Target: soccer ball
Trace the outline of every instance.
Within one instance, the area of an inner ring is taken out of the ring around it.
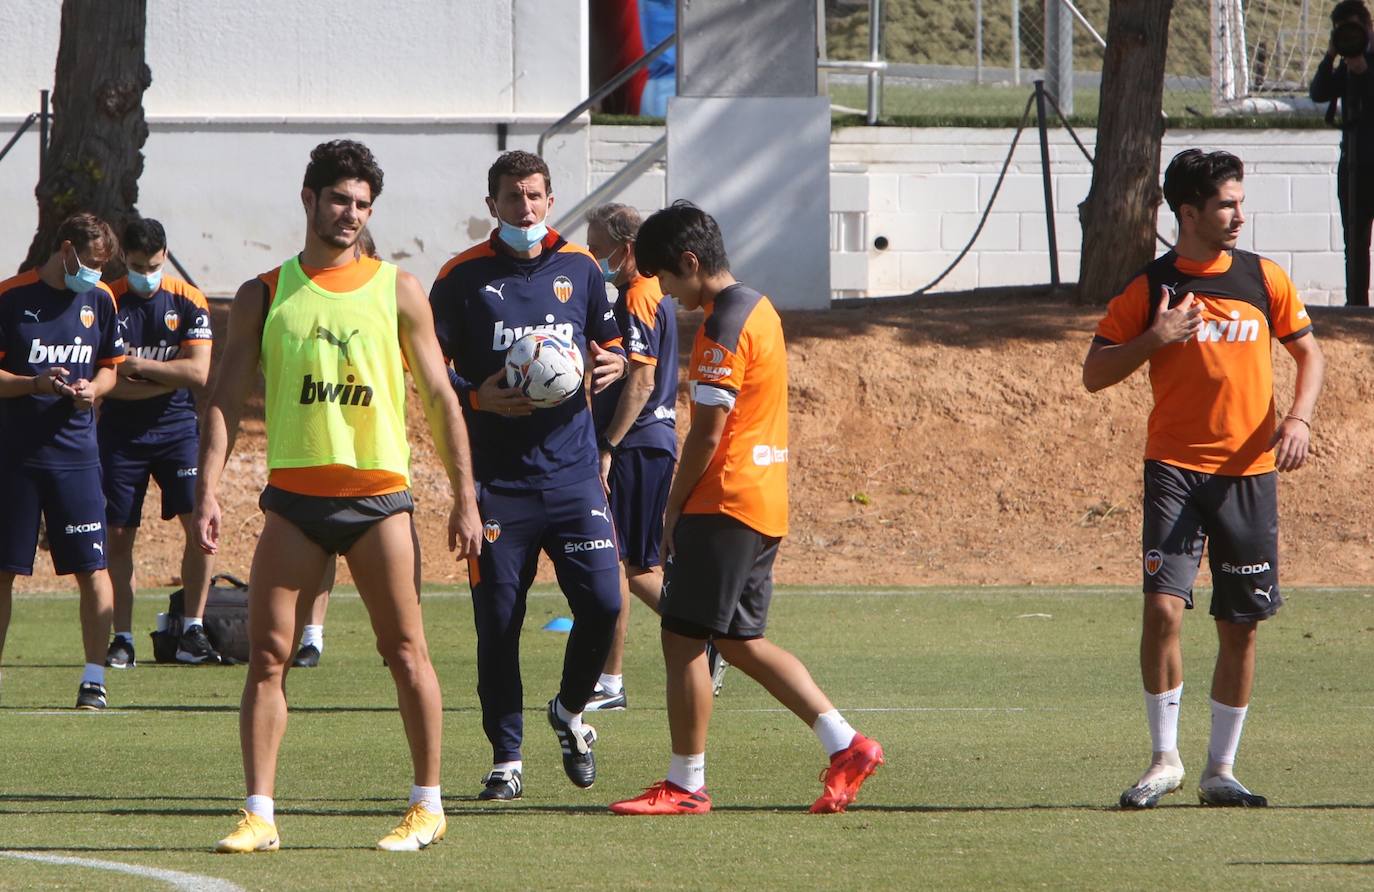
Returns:
[[[527,334],[515,341],[507,351],[505,365],[507,385],[518,389],[539,408],[549,408],[559,405],[583,388],[584,376],[584,363],[579,349],[572,341],[553,331],[536,331]]]

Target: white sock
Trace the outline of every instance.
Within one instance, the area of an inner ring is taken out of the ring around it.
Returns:
[[[1209,774],[1214,768],[1224,765],[1229,766],[1234,764],[1247,712],[1249,707],[1234,707],[1211,700],[1212,722],[1208,748],[1209,766]]]
[[[514,771],[523,772],[523,762],[519,760],[514,761],[510,761],[494,763],[492,769],[493,772],[510,771]]]
[[[105,668],[103,664],[91,663],[85,663],[81,680],[81,684],[92,682],[103,686],[105,682]]]
[[[245,807],[246,811],[261,818],[270,824],[275,824],[274,811],[274,798],[267,796],[251,795],[246,798]]]
[[[705,786],[705,753],[687,755],[672,754],[667,779],[671,783],[689,792],[696,792]]]
[[[555,698],[554,702],[556,715],[563,722],[567,724],[571,732],[579,734],[583,731],[582,713],[573,714],[567,711],[559,699]]]
[[[829,757],[848,747],[857,733],[835,708],[825,713],[819,715],[812,728]]]
[[[1148,724],[1152,742],[1152,751],[1156,753],[1167,753],[1177,749],[1177,735],[1179,711],[1183,687],[1181,683],[1177,688],[1157,694],[1144,690],[1144,698]]]
[[[428,786],[412,785],[408,806],[412,806],[418,803],[423,804],[425,810],[432,814],[442,814],[443,810],[440,791],[440,786]]]
[[[604,673],[600,675],[598,683],[606,693],[614,696],[620,694],[623,689],[623,675],[612,675]]]
[[[324,625],[308,624],[304,627],[301,646],[312,646],[322,653],[324,645]]]
[[[183,632],[189,632],[192,628],[199,627],[203,627],[203,617],[185,617],[183,624]]]
[[[118,631],[114,633],[114,638],[123,640],[131,645],[135,642],[132,633],[128,631]]]

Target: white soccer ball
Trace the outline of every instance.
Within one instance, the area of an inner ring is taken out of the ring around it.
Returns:
[[[527,334],[515,341],[507,351],[505,365],[507,385],[518,389],[539,408],[550,408],[558,405],[583,389],[584,375],[583,356],[574,342],[553,331],[536,331]]]

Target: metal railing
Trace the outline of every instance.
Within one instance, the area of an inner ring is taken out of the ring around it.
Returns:
[[[820,70],[859,71],[867,73],[867,94],[866,124],[875,125],[879,119],[881,105],[882,75],[888,68],[888,63],[882,59],[881,48],[882,27],[881,12],[881,0],[869,0],[869,59],[864,61],[842,60],[832,60],[828,58],[824,26],[824,0],[817,0],[818,55],[816,67]]]
[[[666,136],[662,136],[633,159],[628,162],[610,178],[589,193],[566,212],[562,214],[554,224],[554,229],[562,231],[568,223],[579,221],[587,211],[619,192],[655,163],[666,157],[667,141]]]
[[[27,130],[36,122],[40,124],[39,135],[39,159],[40,179],[45,171],[45,163],[48,140],[48,123],[51,117],[49,109],[50,91],[45,89],[40,91],[40,110],[27,116],[12,136],[0,151],[0,161],[4,158]]]
[[[577,118],[625,83],[637,73],[676,44],[677,31],[668,36],[594,91],[587,98],[542,132],[538,140],[537,152],[542,158],[547,140],[564,129]]]

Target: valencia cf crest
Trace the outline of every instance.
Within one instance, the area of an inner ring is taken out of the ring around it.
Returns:
[[[95,321],[95,313],[92,307],[88,305],[83,305],[80,310],[79,317],[82,324],[87,328],[91,328]]]
[[[166,327],[169,331],[173,331],[177,330],[180,321],[179,314],[174,310],[169,310],[164,313],[163,320]]]
[[[553,291],[558,300],[562,303],[567,303],[571,298],[573,291],[573,284],[571,280],[565,276],[560,275],[553,281]]]
[[[1151,549],[1144,555],[1144,566],[1147,573],[1152,576],[1156,575],[1162,567],[1163,561],[1163,557],[1160,551],[1156,549]]]
[[[484,524],[483,531],[483,536],[487,542],[493,543],[498,539],[501,534],[501,526],[499,522],[495,520],[489,520]]]

